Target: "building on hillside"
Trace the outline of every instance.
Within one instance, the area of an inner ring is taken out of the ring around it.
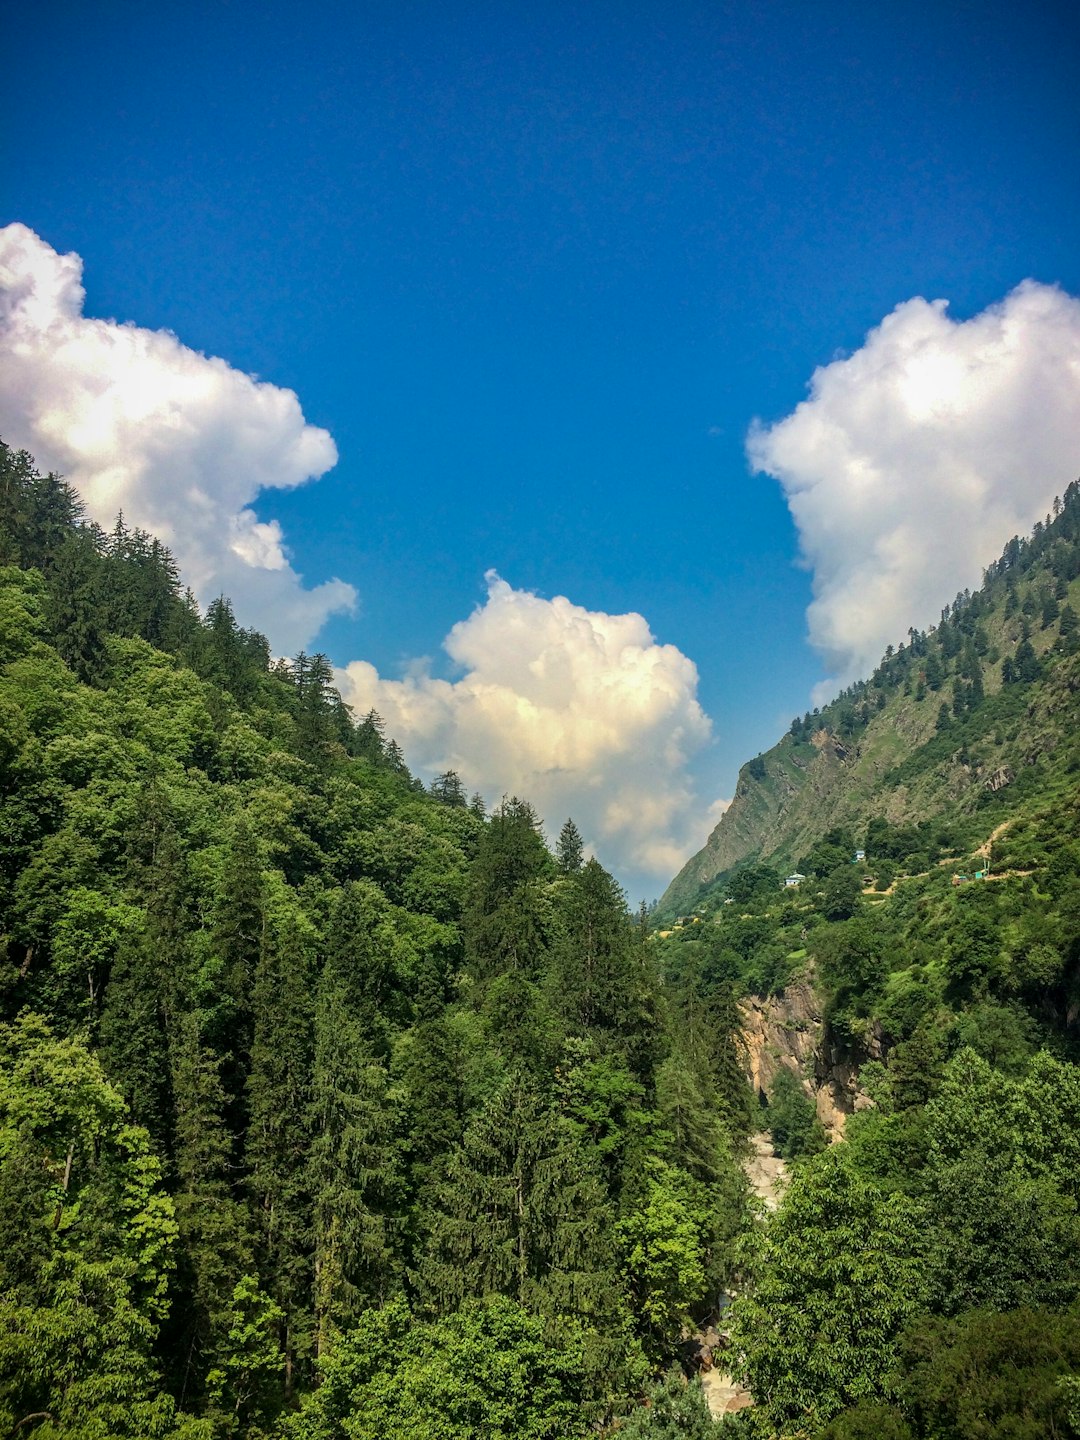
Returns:
[[[785,878],[784,884],[786,888],[797,888],[808,877],[796,872]]]
[[[853,863],[860,863],[865,861],[865,849],[856,849],[854,853]]]

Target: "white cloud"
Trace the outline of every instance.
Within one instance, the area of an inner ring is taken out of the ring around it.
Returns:
[[[707,742],[711,725],[696,700],[697,667],[674,646],[657,643],[642,615],[591,612],[560,596],[549,600],[514,589],[491,571],[486,602],[451,630],[444,648],[464,673],[454,682],[433,677],[426,666],[415,667],[401,680],[386,680],[367,662],[355,661],[339,674],[343,695],[361,715],[374,706],[413,764],[432,774],[450,768],[491,801],[512,792],[530,800],[543,816],[551,838],[570,814],[600,857],[633,883],[666,881],[698,845],[715,817],[696,804],[686,773],[687,760]]]
[[[322,474],[336,463],[337,451],[327,431],[306,424],[295,393],[257,380],[183,345],[173,334],[83,315],[82,261],[76,254],[60,255],[23,224],[0,228],[0,434],[11,445],[29,450],[42,468],[61,472],[76,486],[92,518],[108,527],[121,508],[128,523],[148,529],[171,547],[187,580],[204,602],[223,592],[232,598],[240,621],[266,631],[276,649],[286,653],[310,642],[330,614],[355,606],[354,588],[336,579],[307,590],[290,564],[279,525],[259,521],[250,507],[263,488],[292,488]]]
[[[1027,532],[1080,470],[1080,301],[1055,288],[1027,280],[1000,302],[962,324],[948,318],[946,302],[916,298],[902,304],[868,335],[862,349],[814,372],[808,398],[776,425],[752,427],[747,446],[752,465],[781,481],[813,576],[814,599],[808,610],[809,635],[834,674],[816,696],[827,699],[839,685],[869,672],[889,643],[937,621],[942,607],[958,590],[979,585],[982,571],[1013,534]]]

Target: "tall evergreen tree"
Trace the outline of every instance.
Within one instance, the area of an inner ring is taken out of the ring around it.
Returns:
[[[541,836],[539,820],[531,805],[514,797],[502,801],[482,834],[472,869],[463,917],[467,959],[473,976],[482,982],[505,970],[518,970],[533,977],[540,971],[547,943],[545,910],[540,887],[550,870],[551,861]]]
[[[560,871],[564,874],[575,874],[581,870],[583,863],[584,846],[580,832],[572,819],[568,818],[560,831],[556,849],[556,858]]]
[[[172,1350],[178,1369],[173,1381],[184,1405],[205,1398],[215,1390],[214,1372],[222,1369],[230,1349],[230,1330],[234,1322],[232,1302],[235,1288],[254,1266],[249,1221],[237,1190],[237,1173],[233,1158],[234,1139],[225,1120],[226,1098],[219,1073],[220,1063],[201,1037],[198,1018],[190,1013],[180,1020],[172,1053],[172,1091],[176,1108],[175,1139],[176,1213],[181,1243],[181,1260],[178,1276],[179,1302],[173,1314]]]
[[[313,1021],[313,963],[315,936],[310,924],[294,908],[280,909],[265,929],[253,990],[254,1035],[247,1089],[248,1126],[245,1138],[247,1185],[256,1220],[256,1249],[260,1273],[281,1316],[279,1341],[284,1361],[284,1386],[286,1399],[293,1389],[296,1364],[308,1358],[312,1341],[312,1218],[309,1114],[314,1050]]]
[[[457,1306],[467,1299],[500,1292],[551,1317],[568,1314],[602,1323],[611,1315],[613,1284],[603,1216],[606,1199],[595,1166],[571,1127],[539,1096],[534,1080],[522,1071],[512,1073],[472,1122],[453,1157],[436,1199],[429,1238],[417,1275],[426,1306],[437,1313]]]
[[[311,1118],[312,1135],[311,1183],[314,1211],[314,1273],[317,1353],[322,1353],[331,1336],[354,1320],[366,1306],[380,1303],[400,1287],[402,1269],[404,1178],[403,1123],[385,1064],[389,1041],[378,1003],[390,977],[390,963],[382,913],[372,887],[354,886],[347,890],[331,917],[331,935],[316,999]]]

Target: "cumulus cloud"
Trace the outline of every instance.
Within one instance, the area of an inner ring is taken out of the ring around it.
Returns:
[[[91,516],[107,527],[121,509],[130,524],[143,527],[168,543],[196,594],[205,602],[222,592],[231,596],[240,620],[266,631],[275,647],[287,653],[311,641],[329,614],[354,607],[353,587],[335,579],[309,589],[290,564],[279,525],[259,521],[251,506],[262,489],[295,487],[328,471],[338,457],[330,434],[306,423],[294,392],[251,378],[218,359],[188,349],[173,334],[83,315],[82,261],[76,254],[60,255],[23,224],[0,228],[0,434],[9,444],[29,450],[41,467],[63,473],[78,490]]]
[[[776,425],[752,427],[746,446],[752,465],[781,481],[799,533],[801,550],[813,573],[814,599],[808,610],[809,635],[834,674],[816,698],[870,671],[887,645],[933,622],[956,591],[979,584],[982,569],[1014,534],[1027,532],[1080,469],[1080,301],[1053,287],[1026,280],[1003,300],[963,323],[949,318],[946,302],[916,298],[902,304],[868,335],[861,349],[814,372],[808,398]]]
[[[642,615],[591,612],[560,596],[550,600],[516,589],[489,571],[486,601],[450,631],[443,646],[462,673],[456,681],[438,679],[423,664],[399,680],[382,678],[367,662],[355,661],[339,674],[342,693],[360,715],[375,707],[412,762],[432,774],[451,768],[490,800],[511,792],[530,800],[542,814],[552,837],[569,814],[604,861],[635,881],[666,881],[698,845],[718,809],[706,812],[695,802],[686,773],[687,760],[709,739],[710,725],[696,698],[697,667],[674,646],[657,643]]]

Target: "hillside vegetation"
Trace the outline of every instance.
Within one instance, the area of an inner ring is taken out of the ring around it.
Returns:
[[[570,1437],[632,1409],[693,1322],[715,1306],[746,1211],[734,1149],[746,1112],[732,1038],[735,1010],[692,1046],[655,968],[645,930],[568,821],[553,855],[527,802],[508,797],[489,819],[450,772],[424,789],[374,714],[356,720],[339,700],[325,656],[272,662],[265,638],[238,626],[224,598],[200,614],[163,545],[120,521],[109,535],[84,522],[71,488],[3,448],[0,466],[0,1432],[45,1440],[201,1437]]]
[[[24,1440],[436,1440],[704,1439],[718,1434],[693,1372],[703,1325],[718,1324],[724,1365],[754,1396],[718,1433],[782,1440],[1018,1440],[1080,1435],[1080,751],[1078,747],[1080,514],[1077,486],[1029,543],[1013,542],[978,595],[959,598],[940,625],[744,769],[718,869],[680,884],[695,910],[652,930],[566,823],[550,847],[527,800],[508,796],[489,817],[451,771],[424,787],[376,715],[351,715],[321,654],[274,661],[263,636],[240,627],[224,597],[200,612],[159,542],[119,521],[108,535],[86,522],[68,485],[0,447],[0,1432]],[[740,1163],[755,1128],[767,1129],[794,1177],[774,1216],[756,1211]],[[748,1005],[789,1007],[759,1093],[747,1086],[740,1034]],[[849,1100],[841,1143],[830,1144],[814,1101],[821,1073],[842,1074]]]
[[[1075,485],[1029,542],[1012,541],[977,595],[958,597],[936,629],[887,656],[871,680],[795,724],[780,745],[743,768],[737,798],[703,852],[675,881],[664,903],[684,910],[659,932],[657,955],[670,984],[700,1001],[733,985],[747,1017],[768,1015],[758,1119],[794,1172],[779,1209],[750,1234],[728,1323],[732,1367],[756,1398],[732,1428],[763,1440],[1021,1440],[1080,1435],[1080,852],[1080,654],[1076,618],[1080,569],[1080,493]],[[828,1144],[821,1103],[831,1092],[844,1100],[841,1143]]]
[[[1074,483],[1029,539],[1011,539],[976,593],[958,595],[930,632],[909,631],[908,642],[888,652],[869,680],[851,686],[830,705],[797,719],[778,744],[742,767],[733,800],[704,847],[679,873],[659,903],[661,917],[689,911],[723,891],[726,877],[740,865],[765,862],[782,872],[803,868],[802,860],[831,829],[850,831],[862,843],[868,822],[879,818],[901,827],[923,827],[923,841],[912,846],[916,858],[933,849],[931,833],[939,820],[959,846],[975,842],[1027,798],[1049,791],[1078,746],[1076,693],[1080,680],[1080,486]]]

